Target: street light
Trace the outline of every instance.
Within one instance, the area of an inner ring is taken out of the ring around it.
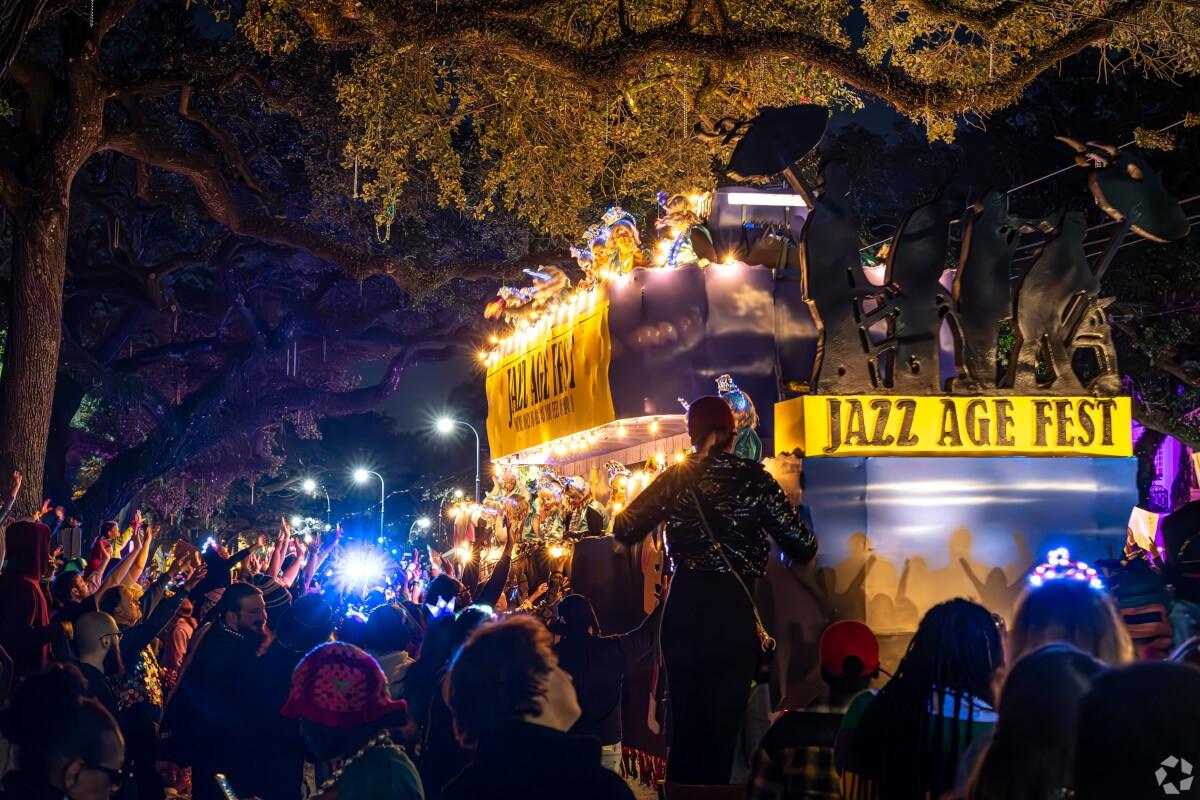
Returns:
[[[464,494],[463,490],[456,488],[453,493],[455,499],[460,500],[463,498]]]
[[[331,515],[331,502],[327,490],[323,484],[318,484],[312,477],[304,478],[301,484],[302,490],[310,496],[315,496],[317,489],[320,489],[324,495],[326,500],[326,525],[329,526]]]
[[[410,526],[409,535],[409,540],[411,541],[414,529],[427,530],[431,524],[429,517],[422,517],[416,518]]]
[[[359,484],[367,482],[371,476],[378,478],[381,487],[380,516],[380,537],[385,537],[384,526],[385,485],[383,477],[379,473],[363,468],[356,468],[352,474],[354,481]]]
[[[466,421],[454,419],[446,416],[442,416],[436,420],[436,429],[439,434],[445,435],[450,433],[456,425],[461,425],[470,429],[475,436],[476,441],[475,458],[475,501],[480,502],[480,461],[481,443],[479,434],[475,427]]]

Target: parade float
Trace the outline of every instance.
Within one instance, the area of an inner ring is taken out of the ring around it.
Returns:
[[[1158,243],[1187,235],[1187,219],[1148,163],[1133,151],[1068,141],[1097,206],[1113,224],[1108,246],[1095,257],[1084,253],[1085,212],[1065,209],[1044,219],[1021,219],[1009,211],[1006,191],[992,188],[972,201],[947,191],[907,213],[878,264],[865,263],[845,165],[826,163],[815,192],[798,180],[786,160],[752,174],[785,177],[782,187],[727,186],[710,193],[660,195],[658,220],[641,222],[619,208],[610,209],[573,250],[579,269],[573,280],[560,268],[531,269],[529,285],[503,288],[486,315],[504,326],[478,356],[486,372],[489,442],[496,472],[531,470],[584,478],[615,515],[663,468],[688,456],[684,407],[698,395],[722,393],[739,413],[739,454],[768,457],[768,467],[796,497],[821,540],[818,568],[801,581],[776,581],[775,612],[783,626],[795,606],[816,604],[819,615],[864,618],[881,633],[910,633],[929,606],[951,596],[973,596],[1007,617],[1035,554],[1062,547],[1089,561],[1120,551],[1136,496],[1130,398],[1123,389],[1099,285],[1119,245],[1130,234]],[[1023,273],[1013,270],[1012,259],[1023,233],[1041,237],[1040,250]],[[748,145],[762,119],[735,132]],[[645,246],[640,237],[652,227],[658,238]],[[950,246],[957,227],[962,248]]]

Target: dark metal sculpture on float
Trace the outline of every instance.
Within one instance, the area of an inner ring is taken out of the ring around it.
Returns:
[[[973,394],[1018,393],[1115,395],[1121,389],[1114,347],[1104,311],[1113,299],[1099,297],[1100,281],[1122,239],[1131,231],[1158,243],[1185,237],[1190,227],[1179,204],[1165,192],[1161,179],[1142,158],[1106,145],[1081,145],[1068,139],[1089,171],[1088,182],[1097,205],[1118,222],[1104,253],[1090,265],[1083,247],[1087,223],[1082,211],[1061,211],[1054,223],[1018,219],[1008,212],[1006,194],[991,188],[968,210],[947,191],[908,213],[890,243],[883,286],[867,287],[858,267],[857,222],[847,203],[844,169],[833,163],[825,168],[826,185],[802,233],[800,245],[806,299],[819,323],[821,335],[812,391],[825,394],[878,392],[927,395],[946,390]],[[1014,288],[1011,261],[1020,235],[1037,227],[1050,235]],[[952,289],[942,286],[952,221],[961,218],[965,237]],[[940,374],[939,333],[947,318],[956,339],[956,379]],[[1000,330],[1005,320],[1011,320],[1016,340],[1007,374],[997,382]],[[1095,354],[1095,371],[1085,387],[1073,364],[1081,349]]]

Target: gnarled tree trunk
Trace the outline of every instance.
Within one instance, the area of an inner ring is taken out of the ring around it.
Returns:
[[[13,469],[18,469],[24,474],[25,483],[13,515],[15,519],[34,513],[42,501],[42,476],[57,372],[61,331],[63,291],[65,276],[68,208],[65,189],[46,206],[32,210],[26,219],[14,226],[15,233],[9,325],[2,381],[0,385],[0,475],[6,485]]]

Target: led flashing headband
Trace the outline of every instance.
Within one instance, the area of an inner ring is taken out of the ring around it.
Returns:
[[[1104,584],[1096,569],[1081,561],[1071,561],[1070,554],[1067,548],[1063,547],[1052,550],[1048,553],[1046,562],[1036,567],[1028,579],[1029,583],[1034,587],[1041,586],[1048,582],[1058,580],[1071,580],[1087,582],[1089,586],[1095,589],[1105,589]]]

